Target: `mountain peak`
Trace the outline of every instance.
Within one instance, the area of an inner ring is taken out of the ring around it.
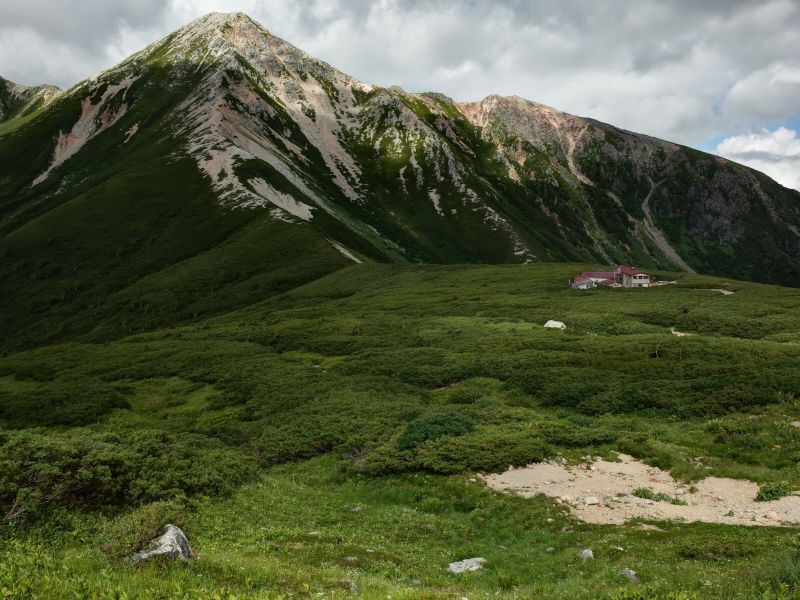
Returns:
[[[211,12],[189,23],[176,31],[175,35],[180,38],[189,38],[196,41],[202,40],[207,42],[216,38],[223,39],[233,43],[244,38],[254,39],[272,37],[269,31],[246,14],[241,12],[224,13],[220,12]]]
[[[203,30],[211,28],[231,26],[249,26],[264,30],[262,26],[246,14],[242,12],[233,12],[229,13],[219,12],[212,12],[198,18],[184,26],[182,30]]]

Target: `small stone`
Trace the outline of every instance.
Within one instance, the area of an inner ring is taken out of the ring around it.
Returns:
[[[555,548],[553,547],[548,547],[546,550],[546,552],[551,553],[555,551]]]
[[[632,583],[638,583],[638,578],[636,572],[628,568],[623,568],[622,575],[626,578]]]
[[[416,587],[420,587],[424,585],[423,581],[419,579],[412,579],[410,583],[412,586]]]
[[[599,499],[597,497],[593,496],[589,496],[584,499],[584,504],[588,506],[599,505],[600,503]]]
[[[486,563],[486,559],[479,557],[454,562],[449,564],[447,569],[454,574],[460,574],[468,572],[475,572],[481,570]]]
[[[561,501],[565,503],[569,503],[572,501],[572,497],[569,495],[562,495],[560,498]]]
[[[349,589],[353,594],[358,595],[360,594],[360,588],[352,579],[346,578],[341,580],[341,583]]]
[[[779,521],[780,519],[778,513],[774,511],[769,511],[765,514],[765,518],[770,519],[768,520]]]
[[[347,556],[343,558],[343,562],[350,564],[355,564],[353,563],[359,562],[358,561],[357,557],[353,556]]]
[[[363,510],[363,508],[359,506],[356,506],[352,508],[351,507],[350,512],[355,513],[361,513]]]
[[[581,559],[585,560],[594,558],[593,552],[592,550],[587,548],[580,551],[579,555]]]
[[[309,533],[309,536],[314,537],[321,537],[322,533],[319,531],[313,531]]]

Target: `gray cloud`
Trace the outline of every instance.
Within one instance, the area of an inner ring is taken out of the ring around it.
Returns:
[[[409,90],[438,90],[460,100],[478,99],[491,93],[516,94],[572,112],[692,145],[781,123],[800,112],[800,35],[800,0],[640,0],[634,3],[615,0],[322,0],[88,0],[70,4],[59,0],[29,0],[16,6],[0,6],[0,74],[23,83],[53,82],[65,86],[112,64],[191,19],[213,10],[246,12],[280,36],[362,80],[383,85],[397,84]]]

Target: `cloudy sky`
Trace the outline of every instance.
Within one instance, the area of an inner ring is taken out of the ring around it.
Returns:
[[[786,186],[800,188],[800,0],[69,0],[0,0],[0,75],[22,84],[51,83],[66,87],[114,63],[196,17],[211,11],[244,11],[278,35],[357,78],[381,85],[399,85],[410,91],[438,90],[458,100],[476,100],[492,93],[522,96],[574,113],[721,154],[765,171]]]

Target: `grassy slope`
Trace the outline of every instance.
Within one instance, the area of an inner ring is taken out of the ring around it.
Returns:
[[[141,98],[115,126],[89,142],[41,185],[32,188],[29,183],[49,165],[56,131],[69,131],[80,113],[78,97],[67,96],[29,122],[14,121],[15,128],[0,138],[0,162],[7,166],[0,175],[0,279],[3,293],[0,302],[0,349],[24,347],[83,336],[93,339],[106,339],[192,320],[249,304],[300,285],[351,263],[313,225],[288,223],[270,216],[268,209],[236,210],[221,206],[208,181],[199,175],[194,159],[164,160],[182,147],[181,137],[163,135],[174,126],[164,118],[197,82],[190,77],[179,87],[166,85],[167,74],[154,65],[129,93]],[[140,123],[140,131],[127,143],[127,130]]]
[[[21,529],[2,529],[9,544],[0,584],[42,596],[64,597],[79,588],[107,595],[118,585],[134,597],[181,597],[175,590],[230,588],[234,593],[266,597],[267,593],[346,595],[345,577],[355,580],[367,597],[431,597],[499,591],[510,597],[593,597],[612,594],[625,583],[618,571],[629,566],[654,588],[694,590],[702,598],[754,597],[754,586],[794,585],[797,557],[791,530],[694,525],[663,525],[664,533],[572,523],[550,500],[515,500],[482,490],[459,473],[502,468],[561,452],[569,459],[623,449],[688,479],[714,474],[799,484],[800,432],[788,424],[800,418],[800,344],[799,291],[683,275],[680,285],[648,290],[570,291],[565,282],[584,265],[545,265],[522,267],[398,267],[366,265],[344,270],[251,307],[197,324],[96,344],[69,344],[13,354],[0,361],[0,420],[8,429],[31,425],[28,406],[36,398],[38,421],[48,436],[77,435],[89,438],[110,432],[124,440],[144,430],[194,436],[197,445],[222,442],[228,452],[254,458],[267,468],[261,477],[225,498],[191,499],[183,506],[109,507],[105,514],[45,510]],[[133,568],[93,548],[114,542],[121,555],[165,519],[185,525],[201,556],[186,566]],[[443,571],[447,561],[483,554],[491,561],[485,572],[459,579]],[[541,324],[552,317],[569,323],[567,333],[542,330]],[[575,554],[589,545],[599,558],[582,565]],[[74,401],[82,397],[117,399],[85,406]],[[700,470],[686,459],[703,455],[710,470]],[[696,336],[678,339],[668,332],[673,325]],[[728,297],[705,289],[723,286],[737,291]]]

